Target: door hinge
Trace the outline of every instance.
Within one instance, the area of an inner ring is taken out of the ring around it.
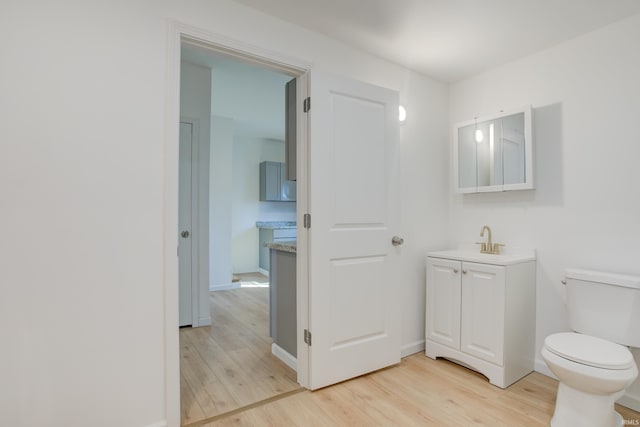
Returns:
[[[304,228],[309,229],[310,229],[311,225],[311,218],[310,214],[304,214],[303,220],[303,224]]]
[[[304,99],[303,104],[303,112],[307,113],[310,109],[310,97],[308,97]]]
[[[312,340],[311,336],[311,332],[310,332],[306,329],[304,329],[304,341],[307,345],[311,346]]]

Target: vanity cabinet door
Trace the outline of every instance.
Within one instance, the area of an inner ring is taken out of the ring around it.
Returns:
[[[461,262],[443,259],[428,258],[427,262],[426,311],[426,338],[436,342],[456,349],[460,349],[460,333],[461,281],[460,276]]]
[[[467,262],[462,262],[461,315],[461,351],[503,367],[505,291],[505,267]]]

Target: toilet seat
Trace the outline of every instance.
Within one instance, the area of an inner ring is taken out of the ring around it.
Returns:
[[[634,364],[634,359],[629,349],[621,345],[599,338],[588,335],[571,332],[564,332],[550,335],[545,339],[544,346],[547,350],[558,356],[571,361],[585,365],[598,368],[612,370],[622,370],[631,368]]]

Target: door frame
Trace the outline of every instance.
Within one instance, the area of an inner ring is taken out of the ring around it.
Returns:
[[[163,262],[164,313],[164,351],[165,357],[164,376],[165,380],[164,389],[165,419],[168,426],[180,426],[180,374],[178,317],[179,301],[177,246],[178,242],[178,169],[180,106],[180,80],[181,48],[182,42],[218,54],[225,55],[272,70],[298,77],[302,76],[312,68],[309,62],[275,51],[269,50],[175,21],[168,21],[165,103],[165,154]],[[298,332],[308,328],[308,232],[298,225],[297,250],[297,306]],[[303,224],[303,217],[308,205],[308,146],[306,117],[298,115],[297,192],[297,224]],[[298,382],[306,388],[308,375],[308,347],[298,338]],[[303,77],[303,84],[299,85],[298,100],[306,98],[308,81]]]

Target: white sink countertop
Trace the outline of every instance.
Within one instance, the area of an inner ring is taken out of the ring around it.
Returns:
[[[461,261],[476,262],[480,263],[505,266],[534,260],[536,259],[535,250],[525,250],[514,248],[514,251],[504,250],[500,255],[480,253],[477,247],[473,251],[472,247],[464,245],[458,249],[428,252],[426,256],[437,258],[452,259]]]

